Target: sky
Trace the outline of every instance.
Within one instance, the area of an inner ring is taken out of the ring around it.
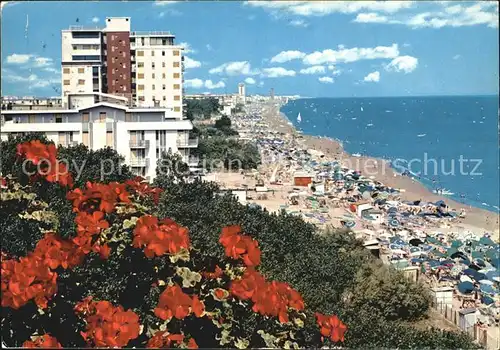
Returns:
[[[463,2],[439,1],[241,1],[196,2],[172,1],[57,1],[47,2],[2,2],[1,29],[2,96],[60,96],[61,30],[68,29],[70,25],[103,26],[106,17],[130,16],[132,31],[169,31],[176,35],[176,43],[185,47],[185,81],[187,93],[236,93],[238,83],[245,82],[247,94],[267,95],[273,87],[276,95],[299,95],[305,97],[359,97],[445,95],[475,95],[498,94],[499,56],[498,3],[494,1]]]

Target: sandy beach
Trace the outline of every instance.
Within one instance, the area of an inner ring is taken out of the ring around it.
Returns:
[[[303,138],[297,141],[306,147],[323,152],[327,158],[339,160],[344,165],[352,169],[361,171],[364,174],[388,186],[405,190],[401,194],[401,199],[406,200],[419,200],[433,202],[442,200],[452,208],[458,211],[463,209],[466,213],[466,217],[461,220],[461,224],[464,230],[469,230],[482,234],[486,232],[495,233],[492,235],[498,237],[499,233],[500,215],[493,212],[478,208],[454,201],[447,197],[438,195],[433,193],[423,185],[410,177],[397,174],[386,161],[379,159],[367,157],[355,157],[346,152],[338,141],[328,138],[303,135]],[[271,130],[290,134],[297,133],[297,130],[290,124],[285,115],[280,112],[278,106],[269,105],[263,110],[262,117],[269,126]]]

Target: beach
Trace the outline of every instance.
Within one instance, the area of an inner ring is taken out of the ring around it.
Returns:
[[[328,138],[307,135],[303,135],[303,142],[301,142],[305,147],[317,150],[324,153],[326,157],[341,160],[343,164],[350,168],[364,172],[368,172],[376,180],[388,186],[405,190],[401,194],[401,199],[406,200],[420,200],[430,202],[443,201],[451,207],[457,210],[465,210],[467,216],[461,220],[461,226],[465,230],[483,233],[488,232],[497,237],[499,236],[500,215],[493,212],[454,201],[447,197],[438,195],[432,192],[422,184],[408,176],[401,176],[385,161],[380,159],[367,157],[355,157],[345,151],[339,141]],[[290,134],[297,133],[297,130],[291,125],[285,115],[279,111],[278,105],[268,105],[263,109],[262,118],[268,124],[270,129],[279,132]]]

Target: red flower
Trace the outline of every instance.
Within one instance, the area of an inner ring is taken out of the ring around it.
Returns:
[[[188,341],[187,348],[190,349],[198,349],[198,346],[194,338],[192,338]]]
[[[242,258],[246,266],[253,267],[260,264],[261,254],[257,241],[248,236],[240,235],[241,229],[239,226],[229,226],[222,229],[222,233],[219,241],[225,247],[225,255],[233,259],[238,259]]]
[[[241,279],[232,281],[230,288],[231,294],[243,300],[250,299],[258,292],[258,290],[266,287],[266,282],[264,278],[260,273],[253,269],[249,268],[244,273]]]
[[[62,347],[55,337],[53,337],[48,334],[44,334],[44,335],[36,337],[37,338],[33,341],[25,341],[22,346],[24,348],[39,348],[50,349],[54,348],[58,349],[62,349]]]
[[[159,221],[156,217],[148,215],[143,215],[137,222],[134,232],[133,246],[137,248],[145,246],[144,253],[149,259],[155,256],[161,256],[167,253],[172,254],[176,254],[183,248],[188,250],[190,243],[188,232],[186,228],[181,227],[171,220],[170,219],[166,219]]]
[[[213,290],[214,295],[218,300],[222,300],[226,298],[227,297],[229,293],[225,290],[220,288],[217,288]]]
[[[323,336],[328,337],[334,342],[344,342],[344,334],[347,330],[347,326],[335,315],[331,316],[327,316],[316,312],[317,323],[320,328],[320,332]]]
[[[85,212],[81,212],[76,216],[75,221],[77,225],[77,230],[78,234],[86,234],[93,235],[99,233],[100,231],[109,227],[109,223],[103,219],[105,213],[98,211],[91,214]]]
[[[149,340],[145,348],[155,349],[166,348],[171,348],[172,343],[177,343],[178,346],[184,339],[184,335],[180,334],[169,334],[168,331],[157,331]]]
[[[43,258],[34,254],[30,254],[26,257],[20,258],[20,261],[10,260],[2,261],[1,268],[1,276],[2,306],[17,309],[34,299],[35,303],[41,308],[47,308],[47,299],[52,297],[57,291],[57,273],[52,272],[44,262]]]
[[[7,188],[7,180],[4,178],[0,176],[0,188]]]
[[[215,279],[219,278],[223,275],[223,271],[217,264],[213,273],[207,272],[202,272],[202,274],[205,278],[210,279]]]
[[[75,311],[80,314],[84,314],[87,325],[86,332],[81,332],[82,336],[88,343],[97,347],[125,347],[129,341],[138,337],[140,328],[138,315],[129,310],[125,312],[122,306],[114,307],[109,301],[102,301],[94,302],[88,297],[75,306]]]
[[[150,187],[148,183],[142,177],[138,176],[133,179],[125,181],[125,184],[129,186],[141,197],[150,196],[148,197],[152,198],[155,204],[158,204],[160,195],[163,190],[159,188]]]
[[[63,240],[52,233],[46,233],[45,237],[37,243],[34,254],[42,258],[45,264],[52,269],[56,269],[57,267],[61,266],[65,269],[79,265],[82,261],[84,257],[84,253],[74,244],[70,241]]]
[[[74,211],[77,212],[83,210],[88,210],[92,211],[97,209],[104,212],[109,213],[113,212],[117,203],[119,202],[130,203],[129,195],[126,189],[126,185],[113,182],[109,184],[93,183],[87,182],[85,191],[77,189],[67,194],[67,199],[72,200],[73,202]]]
[[[204,310],[204,305],[196,295],[192,298],[183,292],[181,288],[177,285],[169,286],[164,290],[160,296],[158,305],[154,310],[155,315],[164,320],[174,317],[178,319],[183,319],[192,312],[198,317],[202,317]]]
[[[56,159],[56,149],[54,144],[46,145],[37,139],[32,141],[23,143],[17,145],[17,156],[24,156],[27,160],[31,161],[34,165],[38,165],[43,160],[47,161],[51,164],[55,163]]]
[[[107,244],[102,245],[95,244],[92,249],[95,252],[99,253],[100,257],[105,260],[107,260],[108,259],[111,252],[111,250]]]

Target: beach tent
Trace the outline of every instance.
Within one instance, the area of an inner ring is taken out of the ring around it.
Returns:
[[[483,236],[485,237],[481,237],[479,241],[479,244],[487,246],[494,246],[495,244],[495,242],[489,237]]]

